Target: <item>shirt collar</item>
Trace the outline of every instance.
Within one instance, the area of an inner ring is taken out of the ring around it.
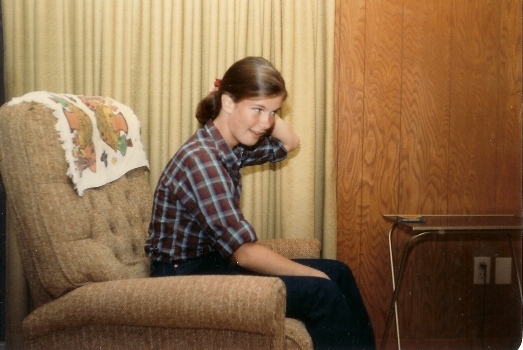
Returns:
[[[219,151],[222,159],[227,163],[231,162],[235,162],[241,157],[242,147],[235,147],[233,151],[230,147],[221,134],[217,127],[214,125],[213,120],[209,120],[204,127],[207,132],[211,137],[216,144],[217,148]]]

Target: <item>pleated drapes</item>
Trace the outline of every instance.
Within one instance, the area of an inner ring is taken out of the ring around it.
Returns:
[[[325,257],[336,257],[336,243],[333,85],[334,1],[306,0],[295,1],[277,0],[2,0],[4,22],[6,99],[37,90],[44,90],[76,94],[109,96],[132,107],[141,121],[143,142],[150,162],[150,184],[153,189],[164,166],[177,149],[199,127],[194,115],[196,104],[208,91],[215,78],[220,77],[233,62],[246,56],[262,56],[270,60],[283,73],[290,95],[283,108],[282,116],[296,131],[301,139],[301,146],[285,161],[276,165],[265,165],[247,169],[243,173],[243,208],[246,218],[253,224],[260,238],[316,237],[322,241]]]

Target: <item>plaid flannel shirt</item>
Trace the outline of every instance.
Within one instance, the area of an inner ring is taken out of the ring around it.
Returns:
[[[151,221],[149,227],[149,236],[145,244],[145,251],[152,261],[172,262],[196,257],[217,251],[224,257],[228,257],[243,244],[258,240],[253,227],[246,221],[240,208],[241,184],[240,168],[269,162],[277,162],[286,158],[287,152],[279,140],[270,136],[263,137],[254,147],[237,146],[232,151],[211,120],[190,138],[170,160],[160,178],[155,192]]]

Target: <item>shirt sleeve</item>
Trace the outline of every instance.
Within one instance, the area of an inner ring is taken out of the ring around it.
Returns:
[[[220,160],[218,154],[202,147],[185,160],[188,162],[186,169],[190,169],[187,175],[188,183],[194,195],[194,201],[187,206],[195,206],[194,211],[202,229],[214,243],[214,247],[225,257],[229,256],[243,244],[257,240],[254,228],[246,221],[240,208],[240,190],[234,180],[229,174],[225,166]]]
[[[242,167],[253,165],[257,165],[262,164],[268,162],[278,162],[286,159],[288,153],[280,140],[271,136],[266,136],[261,138],[255,146],[247,148],[248,147],[244,148],[241,158],[242,158]]]

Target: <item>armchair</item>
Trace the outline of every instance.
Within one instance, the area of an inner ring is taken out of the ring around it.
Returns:
[[[285,287],[279,279],[271,277],[237,276],[200,276],[149,278],[149,263],[143,249],[152,203],[152,193],[147,182],[147,168],[141,167],[130,171],[118,179],[101,187],[87,190],[82,197],[76,193],[67,174],[67,164],[55,127],[56,119],[49,108],[37,102],[24,102],[16,105],[5,105],[0,108],[0,170],[7,194],[7,348],[12,349],[121,349],[139,348],[164,349],[170,348],[196,349],[312,349],[312,342],[302,322],[285,317]],[[292,258],[318,258],[321,251],[318,240],[272,240],[260,242]]]

